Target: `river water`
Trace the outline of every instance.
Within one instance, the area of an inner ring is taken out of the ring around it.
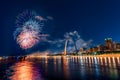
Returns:
[[[45,57],[35,58],[31,58],[24,60],[16,60],[18,59],[10,60],[1,60],[0,63],[0,80],[120,80],[120,57],[77,57],[73,56],[69,57],[70,56],[66,57]]]

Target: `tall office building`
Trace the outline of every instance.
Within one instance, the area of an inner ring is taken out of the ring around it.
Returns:
[[[99,45],[97,46],[98,50],[96,51],[100,52],[104,52],[102,51],[104,50],[102,45]]]
[[[113,50],[116,51],[120,51],[120,43],[119,43],[115,41],[114,43],[113,41]]]
[[[105,52],[110,51],[110,52],[113,51],[113,47],[112,38],[106,38],[105,41],[105,50],[104,48]]]

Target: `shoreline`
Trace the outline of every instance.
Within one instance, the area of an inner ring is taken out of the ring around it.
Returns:
[[[25,57],[28,58],[45,58],[43,57],[48,58],[52,57],[50,58],[54,57],[58,58],[56,57],[120,57],[120,54],[101,54],[99,55],[31,55],[33,56],[29,55]],[[0,56],[0,60],[1,60],[5,57]],[[8,57],[12,57],[10,56],[5,56]],[[14,57],[15,57],[15,56],[14,55]]]
[[[93,57],[91,58],[96,57],[120,57],[120,54],[102,54],[98,55],[55,55],[49,56],[51,55],[47,56],[48,55],[42,56],[37,56],[31,55],[33,56],[27,56],[27,58],[54,58],[67,57],[77,57],[75,58],[80,57]]]
[[[120,54],[101,54],[99,55],[71,55],[74,56],[80,56],[83,57],[81,56],[86,57],[120,57]]]

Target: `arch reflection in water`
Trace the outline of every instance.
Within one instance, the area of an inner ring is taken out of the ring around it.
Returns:
[[[39,70],[37,67],[33,66],[33,63],[28,61],[21,61],[23,62],[19,62],[12,66],[11,68],[13,71],[12,76],[9,77],[9,79],[14,80],[43,80],[41,77]]]
[[[62,61],[63,67],[63,73],[65,77],[66,80],[69,80],[69,59],[66,57],[62,57],[63,61],[62,59],[63,63]]]

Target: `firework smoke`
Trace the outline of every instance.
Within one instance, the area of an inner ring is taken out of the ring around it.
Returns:
[[[89,41],[86,41],[82,39],[77,31],[72,31],[74,32],[67,32],[64,36],[65,38],[69,40],[68,43],[67,50],[70,51],[76,50],[73,48],[77,48],[75,49],[78,50],[81,48],[88,48],[93,44],[91,44],[93,40],[90,39]]]
[[[68,43],[66,47],[67,51],[67,52],[71,52],[75,51],[75,46],[76,44],[76,48],[79,52],[80,48],[90,48],[88,47],[92,46],[92,41],[94,40],[91,39],[87,41],[86,41],[82,38],[80,36],[78,32],[76,31],[72,31],[74,32],[67,32],[64,34],[64,38],[60,39],[57,39],[52,41],[48,40],[48,41],[52,46],[53,47],[55,48],[50,50],[54,50],[54,49],[59,52],[59,51],[63,51],[64,50],[64,46],[67,38],[68,42]]]
[[[22,13],[17,17],[16,24],[17,28],[15,32],[14,33],[14,38],[20,46],[22,49],[30,49],[31,48],[42,40],[43,38],[40,37],[45,37],[48,35],[42,34],[42,27],[44,26],[43,23],[43,22],[45,19],[40,16],[36,15],[36,13],[35,12],[27,11]]]

